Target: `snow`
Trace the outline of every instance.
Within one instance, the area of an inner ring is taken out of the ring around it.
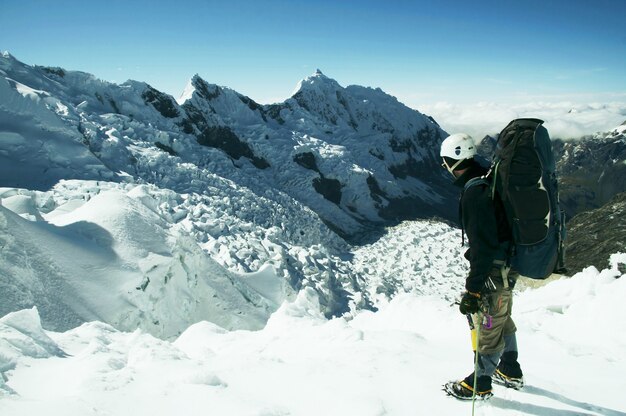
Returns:
[[[206,255],[180,224],[175,221],[176,213],[161,213],[150,193],[157,191],[146,186],[72,182],[64,185],[78,194],[72,197],[66,189],[63,196],[70,201],[54,201],[54,195],[34,191],[3,190],[2,195],[0,238],[9,246],[0,255],[0,270],[12,279],[0,279],[0,284],[8,298],[0,307],[3,313],[28,305],[39,305],[48,328],[67,329],[86,321],[100,320],[128,330],[138,327],[164,338],[176,336],[190,324],[208,318],[228,328],[260,328],[282,300],[283,292],[268,294],[274,303],[250,302],[245,282]],[[163,202],[174,193],[161,191]],[[42,214],[37,208],[39,203],[46,208]],[[17,212],[9,211],[8,207],[19,208]]]
[[[2,415],[64,415],[109,414],[164,415],[174,413],[236,415],[370,415],[457,414],[470,411],[470,404],[446,397],[439,386],[447,380],[463,377],[472,370],[472,356],[466,319],[452,305],[438,297],[413,293],[398,295],[377,312],[363,311],[350,318],[324,319],[315,290],[305,288],[293,302],[284,302],[260,331],[228,330],[207,321],[193,324],[174,341],[158,340],[142,331],[123,332],[101,322],[86,323],[65,333],[41,330],[36,308],[11,314],[0,320],[0,357],[10,357],[12,364],[0,362],[8,379],[0,405]],[[613,256],[614,267],[600,272],[591,267],[571,278],[557,280],[545,286],[516,293],[514,315],[517,324],[520,356],[527,384],[520,392],[495,386],[495,398],[475,406],[477,415],[624,415],[626,410],[617,381],[626,368],[621,356],[626,345],[624,320],[609,318],[625,315],[626,277],[617,272],[616,263],[626,261],[626,253]]]
[[[439,295],[449,300],[463,287],[456,277],[465,273],[465,265],[456,261],[461,255],[459,231],[439,222],[414,222],[391,229],[376,242],[354,250],[319,229],[306,211],[291,211],[285,206],[279,208],[239,196],[230,183],[228,194],[214,188],[214,195],[180,194],[148,185],[73,180],[61,182],[48,192],[0,187],[0,217],[3,221],[0,236],[11,247],[0,254],[0,270],[12,279],[0,279],[0,286],[9,294],[8,301],[0,305],[0,315],[37,304],[47,329],[66,330],[86,321],[100,320],[126,330],[138,327],[157,336],[167,338],[177,335],[198,320],[208,319],[229,329],[260,328],[282,302],[295,296],[294,286],[310,286],[323,294],[322,301],[327,315],[347,313],[387,299],[397,293],[412,291]],[[220,299],[217,303],[206,303],[207,299]]]
[[[277,272],[271,264],[265,264],[257,271],[243,275],[242,278],[248,286],[265,298],[272,302],[277,306],[282,302],[282,298],[281,294],[284,293],[284,281],[279,277]]]
[[[0,269],[29,290],[2,289],[3,293],[21,294],[23,308],[0,319],[1,414],[18,415],[128,414],[199,414],[209,409],[220,415],[407,414],[453,414],[469,410],[468,405],[445,396],[439,389],[443,382],[464,376],[471,371],[472,361],[466,321],[451,304],[461,289],[466,266],[462,263],[459,231],[437,221],[406,223],[389,230],[375,241],[338,257],[315,245],[304,248],[256,231],[231,215],[211,224],[209,235],[219,235],[229,228],[245,234],[249,255],[267,253],[254,273],[234,273],[204,257],[190,237],[210,207],[199,195],[181,195],[152,186],[88,181],[64,181],[48,192],[0,188],[0,239],[4,245]],[[478,414],[519,415],[601,414],[618,415],[626,412],[616,384],[606,381],[618,378],[625,369],[620,358],[626,346],[626,326],[615,316],[624,316],[625,277],[619,275],[619,263],[626,263],[626,254],[616,254],[608,270],[598,271],[592,267],[575,276],[516,293],[514,315],[519,331],[520,357],[529,386],[519,392],[496,387],[494,400],[477,404]],[[316,292],[315,273],[340,275],[348,270],[358,276],[361,287],[376,302],[377,312],[360,309],[330,320],[325,317],[324,289]],[[294,296],[288,295],[281,269],[287,259],[301,264],[312,284]],[[246,256],[234,234],[227,233],[226,243],[219,245],[225,261]],[[228,305],[223,310],[192,308],[194,298],[205,302],[216,294]],[[190,282],[189,269],[211,278]],[[37,280],[36,270],[47,270],[50,276],[43,282]],[[247,315],[228,315],[235,310],[248,310]],[[226,286],[219,286],[219,277],[228,277]]]
[[[62,178],[74,178],[78,176],[97,179],[113,178],[114,174],[107,172],[102,162],[86,149],[78,132],[64,124],[57,114],[48,107],[52,106],[65,115],[69,111],[52,98],[41,99],[47,94],[8,79],[0,78],[0,123],[3,127],[0,133],[0,142],[2,146],[0,153],[0,174],[3,178],[3,185],[10,181],[12,186],[27,186],[32,189],[43,189]]]
[[[195,107],[210,126],[229,127],[272,167],[262,170],[242,158],[233,159],[220,150],[201,146],[179,127],[186,107],[171,105],[180,115],[163,116],[154,104],[172,101],[139,81],[111,85],[85,73],[25,65],[4,53],[0,62],[0,288],[0,415],[171,414],[268,415],[373,415],[456,414],[469,408],[441,393],[440,384],[470,373],[472,360],[466,321],[451,305],[462,289],[466,268],[459,230],[435,219],[405,222],[391,228],[369,228],[388,199],[418,194],[421,200],[444,209],[446,200],[427,179],[393,177],[388,168],[428,160],[443,130],[379,89],[351,86],[344,88],[318,71],[300,83],[298,96],[278,105],[281,122],[235,91],[210,84],[195,76],[180,100]],[[614,254],[609,270],[587,269],[580,274],[529,290],[521,281],[516,296],[515,316],[528,388],[519,392],[496,388],[496,399],[478,406],[479,414],[517,415],[626,414],[615,384],[607,382],[623,374],[626,326],[613,317],[624,316],[625,277],[619,277],[626,255]],[[341,179],[342,201],[333,205],[311,188],[313,178]],[[312,153],[319,172],[294,163],[295,154]],[[347,232],[359,232],[360,245],[348,244],[328,224]],[[369,177],[373,177],[386,196],[373,200]],[[154,95],[149,104],[143,97],[147,91]]]
[[[626,131],[626,124],[622,124],[611,131],[611,134],[614,136],[621,135],[619,134],[624,134]]]
[[[178,99],[176,100],[179,105],[181,105],[188,100],[192,98],[194,91],[195,93],[195,88],[193,85],[192,80],[189,80],[183,91]]]

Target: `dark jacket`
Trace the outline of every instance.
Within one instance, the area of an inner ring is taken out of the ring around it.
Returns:
[[[469,242],[469,248],[465,254],[470,263],[470,271],[466,281],[466,290],[476,293],[480,293],[484,286],[485,280],[490,274],[494,260],[506,260],[511,235],[502,204],[499,198],[492,199],[490,187],[485,184],[479,184],[470,187],[461,193],[460,208],[461,216],[460,220]],[[487,170],[474,161],[465,173],[455,180],[454,184],[462,188],[472,178],[485,175]]]

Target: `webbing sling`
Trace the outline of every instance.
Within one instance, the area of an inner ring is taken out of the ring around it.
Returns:
[[[509,289],[509,284],[508,275],[511,269],[511,268],[507,263],[507,262],[500,260],[494,260],[493,263],[494,265],[499,266],[503,284],[504,289]]]

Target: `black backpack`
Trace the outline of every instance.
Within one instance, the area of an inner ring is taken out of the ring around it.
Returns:
[[[493,198],[501,198],[513,238],[513,246],[510,260],[512,268],[524,276],[536,279],[544,279],[553,273],[562,273],[566,271],[564,263],[564,243],[566,236],[564,212],[560,209],[555,163],[551,141],[541,119],[514,119],[503,129],[498,138],[491,168],[486,177],[469,181],[464,188],[486,182],[490,187]]]

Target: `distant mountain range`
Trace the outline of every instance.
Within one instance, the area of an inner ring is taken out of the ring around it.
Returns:
[[[584,137],[578,140],[555,140],[553,145],[557,162],[557,169],[560,180],[560,194],[562,203],[567,215],[570,219],[579,213],[603,206],[617,194],[626,191],[626,123],[610,131]]]
[[[5,80],[0,87],[4,102],[0,104],[0,119],[6,134],[11,134],[13,144],[8,141],[0,145],[0,172],[3,185],[45,190],[62,178],[99,179],[122,181],[126,175],[181,192],[179,181],[169,181],[159,165],[143,166],[138,154],[151,147],[165,153],[172,163],[190,163],[245,186],[262,195],[269,189],[288,195],[312,209],[330,226],[343,237],[355,237],[374,227],[411,219],[435,217],[456,221],[455,191],[439,165],[438,146],[447,134],[433,119],[407,107],[381,90],[357,86],[343,87],[319,71],[301,81],[294,95],[283,103],[261,105],[231,89],[208,83],[197,75],[192,78],[179,101],[141,82],[131,81],[119,85],[101,81],[89,74],[57,68],[25,65],[6,53],[0,56],[0,74]],[[12,145],[25,139],[40,141],[35,153],[30,147]],[[191,190],[202,191],[187,183]]]

